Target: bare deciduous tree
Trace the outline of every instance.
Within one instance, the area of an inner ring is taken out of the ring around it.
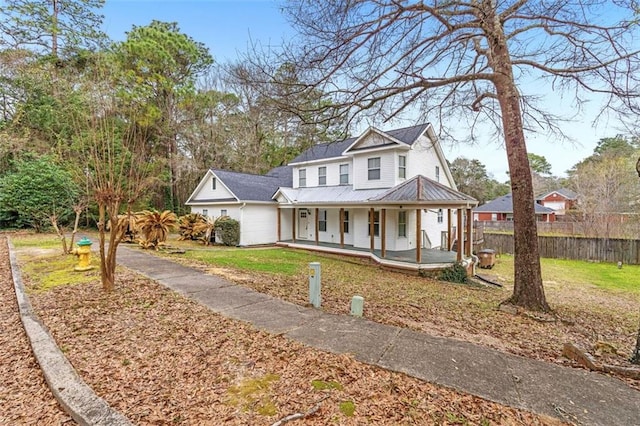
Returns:
[[[633,20],[631,2],[590,0],[471,0],[461,1],[335,0],[289,1],[284,9],[299,32],[295,45],[289,46],[279,61],[306,67],[302,81],[311,81],[313,87],[333,96],[335,116],[357,117],[369,112],[386,121],[409,109],[419,108],[423,116],[437,119],[445,128],[447,124],[459,130],[463,127],[473,137],[479,123],[488,121],[502,134],[508,159],[514,203],[515,265],[514,293],[507,302],[534,310],[549,310],[542,286],[531,177],[525,140],[525,130],[534,129],[559,132],[557,117],[536,105],[534,94],[526,94],[524,82],[545,81],[547,91],[567,91],[579,106],[591,92],[606,97],[605,107],[614,110],[633,108],[638,80],[638,51],[632,40],[637,30]],[[276,76],[273,60],[259,61],[265,76]],[[289,85],[291,92],[307,90],[309,86]]]

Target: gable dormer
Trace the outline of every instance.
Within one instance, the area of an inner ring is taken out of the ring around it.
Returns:
[[[372,127],[371,127],[359,137],[350,145],[345,150],[341,155],[352,155],[366,150],[370,151],[374,150],[389,149],[400,149],[407,150],[411,147],[406,143],[401,141],[391,136]]]

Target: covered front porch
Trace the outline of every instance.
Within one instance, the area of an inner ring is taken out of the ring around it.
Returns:
[[[474,199],[426,178],[418,176],[394,188],[374,194],[338,188],[315,188],[280,198],[277,220],[277,240],[279,245],[346,255],[369,258],[380,264],[394,268],[416,270],[445,268],[458,261],[468,266],[472,263],[472,207],[477,203]]]
[[[276,243],[281,246],[356,257],[363,258],[368,258],[381,265],[397,269],[414,270],[416,271],[428,269],[440,269],[445,268],[457,261],[458,254],[456,251],[452,251],[437,249],[426,249],[424,248],[420,250],[420,262],[417,261],[417,256],[416,249],[412,249],[396,251],[386,250],[384,257],[381,250],[377,249],[371,250],[357,247],[347,244],[342,245],[334,243],[309,241],[303,240],[291,241],[293,240],[287,240]]]

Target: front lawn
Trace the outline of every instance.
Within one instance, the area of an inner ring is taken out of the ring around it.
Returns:
[[[187,249],[186,255],[171,255],[172,259],[225,277],[239,284],[302,305],[308,304],[308,262],[319,261],[322,266],[322,309],[334,313],[349,314],[351,298],[356,294],[365,298],[365,317],[378,322],[401,326],[437,335],[459,338],[529,357],[565,363],[561,355],[563,344],[571,341],[591,350],[606,343],[615,349],[615,353],[596,353],[610,362],[625,364],[634,344],[640,315],[640,292],[635,280],[640,268],[625,265],[619,270],[616,265],[542,259],[542,265],[546,296],[556,315],[555,319],[528,314],[514,315],[498,309],[500,302],[508,298],[513,290],[513,257],[500,256],[494,269],[477,271],[503,284],[503,288],[453,284],[383,269],[364,260],[283,248],[235,249],[202,246],[195,243],[182,245]]]

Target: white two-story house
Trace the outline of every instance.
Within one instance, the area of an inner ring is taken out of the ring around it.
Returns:
[[[285,167],[278,168],[263,176],[258,176],[212,169],[204,177],[187,202],[193,211],[212,216],[228,215],[240,221],[241,245],[277,244],[366,256],[390,266],[418,269],[462,260],[471,257],[471,209],[478,204],[476,200],[457,191],[445,159],[430,123],[388,131],[370,128],[360,136],[333,143],[317,145],[304,152]]]

